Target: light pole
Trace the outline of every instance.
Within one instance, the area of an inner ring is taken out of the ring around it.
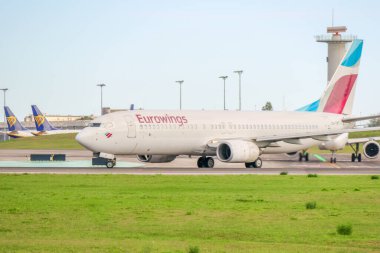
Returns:
[[[5,142],[6,138],[6,121],[5,108],[4,111],[4,128],[3,139]],[[1,90],[3,91],[4,97],[4,108],[6,105],[6,91],[8,91],[8,88],[4,88],[0,89]]]
[[[239,75],[239,111],[241,111],[241,75],[243,72],[243,70],[238,70],[233,72],[236,73]]]
[[[103,92],[102,91],[103,87],[107,86],[106,85],[102,83],[103,84],[97,84],[98,87],[100,87],[101,93],[101,114],[100,115],[104,114],[102,113],[103,111]]]
[[[174,82],[179,83],[180,89],[180,111],[182,108],[182,83],[185,81],[183,80],[179,80]]]
[[[221,76],[218,78],[222,78],[224,83],[224,110],[226,110],[226,88],[225,84],[226,80],[228,77],[229,76]]]

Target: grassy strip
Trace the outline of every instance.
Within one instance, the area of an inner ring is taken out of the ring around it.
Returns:
[[[66,150],[70,150],[85,149],[77,143],[75,139],[76,134],[59,134],[57,135],[51,135],[39,136],[23,138],[11,139],[5,142],[0,142],[0,149],[51,149]]]
[[[296,176],[162,176],[95,175],[0,175],[0,252],[187,252],[198,247],[199,252],[378,252],[380,248],[380,180],[371,180],[370,176],[320,176],[316,177]],[[342,224],[350,224],[352,230],[350,235],[340,235],[336,228]],[[306,209],[304,204],[310,202],[319,203],[315,209]]]

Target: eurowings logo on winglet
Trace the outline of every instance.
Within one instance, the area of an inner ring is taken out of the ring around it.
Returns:
[[[10,127],[13,127],[16,122],[17,121],[15,116],[11,116],[7,117],[7,120]]]
[[[44,122],[45,120],[45,117],[41,115],[36,115],[38,116],[34,116],[34,118],[39,128]]]
[[[108,138],[112,137],[112,133],[108,132],[104,134],[106,135],[105,136]]]

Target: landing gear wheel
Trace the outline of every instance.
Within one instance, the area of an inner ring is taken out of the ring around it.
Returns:
[[[336,158],[333,158],[333,163],[336,163]]]
[[[359,154],[359,143],[354,143],[356,144],[350,144],[350,146],[354,152],[353,154],[352,152],[351,161],[354,162],[355,162],[356,159],[359,162],[363,161],[362,160],[362,156],[360,152]]]
[[[245,163],[245,167],[248,168],[261,168],[263,163],[261,158],[257,158],[257,160],[255,162]]]
[[[197,162],[198,169],[199,168],[213,168],[215,163],[213,158],[211,157],[200,157]]]
[[[299,161],[304,161],[302,160],[309,161],[309,153],[304,151],[300,151],[299,154]]]
[[[208,157],[207,159],[206,157],[205,164],[206,166],[205,167],[209,168],[213,168],[214,166],[214,159],[212,157]]]
[[[257,168],[261,168],[263,163],[261,158],[257,158],[257,159],[253,164],[254,167]]]
[[[106,167],[109,168],[113,168],[115,166],[116,162],[117,161],[110,160],[108,162],[107,160]]]
[[[204,166],[205,164],[205,162],[206,158],[204,157],[199,157],[198,162],[197,160],[197,164],[198,168],[202,168],[206,166]]]
[[[254,166],[254,162],[250,162],[252,163],[245,163],[245,167],[248,168],[256,168]]]

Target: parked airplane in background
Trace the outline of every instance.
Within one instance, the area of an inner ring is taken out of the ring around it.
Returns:
[[[349,116],[351,115],[363,41],[355,39],[321,97],[317,112],[281,112],[255,111],[251,112],[233,111],[129,111],[111,113],[97,118],[76,136],[76,140],[82,145],[100,156],[108,159],[107,167],[113,167],[116,162],[114,155],[127,155],[136,154],[139,160],[145,162],[171,162],[179,155],[196,155],[200,156],[197,163],[198,167],[214,167],[214,161],[212,156],[216,156],[220,161],[230,163],[244,163],[247,168],[262,166],[261,154],[282,153],[289,153],[307,149],[316,145],[333,150],[330,146],[346,145],[348,133],[380,130],[380,127],[357,129],[353,128],[353,122],[380,116],[356,117]],[[379,152],[379,143],[371,141],[366,143],[364,151],[368,158],[376,158]],[[330,161],[336,162],[334,151]]]
[[[76,130],[64,130],[53,127],[43,114],[41,112],[36,105],[32,105],[33,116],[35,121],[35,124],[37,132],[33,133],[33,134],[37,136],[42,135],[65,134],[68,133],[77,133],[80,131]]]
[[[6,117],[8,128],[8,132],[6,132],[7,135],[13,138],[31,137],[34,136],[31,131],[24,127],[22,125],[13,113],[8,106],[4,106],[4,109]]]

